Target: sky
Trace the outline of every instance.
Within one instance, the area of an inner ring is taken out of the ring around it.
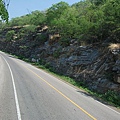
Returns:
[[[80,1],[81,0],[10,0],[10,5],[9,3],[8,9],[9,15],[9,19],[22,16],[30,13],[33,11],[38,10],[42,11],[46,10],[54,4],[55,4],[62,1],[66,2],[70,5],[71,5]],[[9,1],[9,0],[5,0],[8,1]]]

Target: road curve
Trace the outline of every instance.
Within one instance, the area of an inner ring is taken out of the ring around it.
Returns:
[[[49,74],[40,69],[36,68],[33,66],[25,62],[15,58],[10,55],[0,52],[0,120],[120,120],[120,113],[110,108],[91,97],[80,90],[73,87],[69,85]]]

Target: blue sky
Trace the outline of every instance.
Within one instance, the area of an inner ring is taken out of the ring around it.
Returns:
[[[9,19],[17,17],[30,13],[32,11],[38,10],[42,11],[47,9],[48,8],[52,6],[52,4],[55,4],[61,1],[67,2],[70,6],[71,5],[80,1],[81,0],[10,0],[10,3],[8,9],[9,15]]]

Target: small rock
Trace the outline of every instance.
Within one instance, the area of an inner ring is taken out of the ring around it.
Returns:
[[[32,60],[32,62],[36,62],[36,59],[32,58],[31,62]]]

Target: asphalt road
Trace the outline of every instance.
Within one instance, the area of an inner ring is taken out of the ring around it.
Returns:
[[[80,90],[69,85],[55,77],[47,73],[42,70],[38,69],[31,65],[15,58],[2,52],[0,52],[0,120],[120,120],[120,113],[99,102],[90,96],[86,94]]]

